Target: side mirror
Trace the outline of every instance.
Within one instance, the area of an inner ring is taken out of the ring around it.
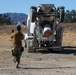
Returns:
[[[36,18],[37,8],[33,6],[30,8],[30,20],[31,22],[35,22]]]
[[[57,8],[57,12],[58,11],[60,15],[59,14],[60,22],[62,22],[64,21],[64,16],[65,12],[64,8],[66,7],[63,6],[61,6]]]

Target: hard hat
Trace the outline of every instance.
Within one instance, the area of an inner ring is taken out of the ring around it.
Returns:
[[[21,26],[18,24],[17,23],[16,28],[17,30],[21,30]]]

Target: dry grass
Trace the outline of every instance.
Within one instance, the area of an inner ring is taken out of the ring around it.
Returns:
[[[67,24],[63,24],[64,29],[63,40],[63,45],[67,46],[66,45],[72,46],[76,46],[76,23],[72,24],[71,22],[71,24],[69,23]],[[15,25],[3,25],[5,26],[0,26],[0,47],[2,45],[7,45],[7,42],[9,47],[11,42],[11,40],[10,42],[11,38],[10,40],[11,32],[12,29],[16,30]],[[27,32],[27,27],[23,27],[22,25],[22,32],[25,33]],[[4,43],[5,44],[3,44],[3,43]]]
[[[11,34],[11,30],[13,29],[17,30],[15,29],[15,25],[7,25],[3,26],[0,26],[0,75],[76,75],[76,57],[72,55],[72,52],[76,52],[71,49],[64,51],[63,54],[61,53],[62,54],[58,53],[60,54],[56,53],[45,53],[47,52],[43,53],[28,53],[26,48],[25,51],[24,51],[22,56],[20,66],[22,67],[19,69],[15,69],[15,66],[11,59],[12,58],[11,54],[11,50],[12,42],[10,38]],[[68,46],[76,46],[76,24],[72,24],[68,23],[70,24],[63,24],[64,29],[63,40],[63,45]],[[23,28],[25,27],[22,27],[22,32],[25,33],[27,32],[27,27]]]

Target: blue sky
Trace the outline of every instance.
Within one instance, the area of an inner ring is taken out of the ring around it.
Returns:
[[[0,13],[12,12],[23,13],[28,14],[30,9],[30,6],[38,6],[40,4],[55,4],[56,8],[59,6],[65,6],[65,10],[70,10],[75,9],[76,11],[76,0],[0,0]]]

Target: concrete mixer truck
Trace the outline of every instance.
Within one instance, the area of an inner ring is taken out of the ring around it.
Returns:
[[[28,16],[27,23],[28,30],[26,35],[25,33],[25,46],[30,53],[32,52],[36,52],[36,50],[43,49],[45,49],[57,51],[62,51],[62,43],[63,31],[63,27],[59,24],[64,21],[64,6],[61,6],[57,8],[53,5],[55,4],[40,4],[40,5],[36,7],[37,6],[31,6],[30,8],[30,12]]]

